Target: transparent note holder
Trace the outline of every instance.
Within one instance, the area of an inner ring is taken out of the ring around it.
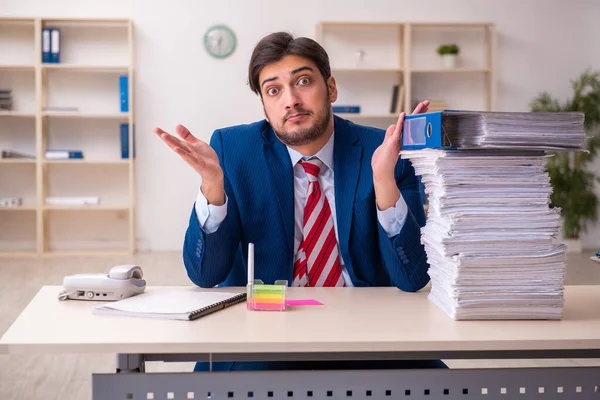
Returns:
[[[254,280],[254,284],[248,289],[247,309],[254,311],[285,311],[286,307],[286,293],[287,281],[283,280],[278,280],[273,284],[265,284],[260,280]]]

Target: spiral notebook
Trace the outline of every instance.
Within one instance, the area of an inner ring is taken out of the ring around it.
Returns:
[[[182,320],[193,320],[242,302],[246,301],[246,292],[240,293],[214,291],[210,290],[206,291],[163,289],[154,289],[136,296],[99,306],[93,308],[93,313],[98,314],[121,315],[126,316]]]

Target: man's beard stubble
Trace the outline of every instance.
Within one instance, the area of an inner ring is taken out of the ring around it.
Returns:
[[[328,101],[324,107],[315,114],[315,121],[311,127],[292,133],[289,132],[283,128],[284,122],[281,129],[277,129],[272,123],[271,125],[277,137],[287,146],[300,146],[311,142],[319,138],[325,134],[328,125],[331,117],[331,103]],[[291,115],[297,113],[308,113],[307,110],[300,108],[296,108],[288,114]]]

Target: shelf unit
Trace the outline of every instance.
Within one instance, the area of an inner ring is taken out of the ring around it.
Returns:
[[[316,25],[316,39],[329,53],[332,73],[337,83],[339,95],[335,105],[360,105],[361,113],[346,113],[338,115],[356,122],[384,128],[395,122],[400,111],[411,113],[417,102],[422,100],[443,101],[447,108],[495,111],[496,93],[496,40],[495,25],[491,23],[418,23],[384,22],[380,23],[360,22],[321,22]],[[437,52],[438,45],[456,43],[460,46],[459,63],[453,68],[446,68]],[[404,86],[402,110],[391,112],[392,90],[394,85]]]
[[[45,256],[68,255],[131,254],[136,251],[135,210],[134,71],[134,29],[132,21],[127,19],[82,19],[0,18],[0,89],[12,89],[13,107],[12,111],[0,111],[0,150],[13,150],[35,155],[34,159],[0,159],[0,197],[22,197],[22,205],[14,208],[0,208],[0,256]],[[42,28],[59,28],[61,34],[60,63],[42,63]],[[99,196],[99,205],[65,206],[45,203],[48,196]],[[45,160],[45,151],[50,148],[83,150],[84,159]],[[119,75],[128,76],[128,112],[120,112]],[[128,124],[129,155],[126,159],[121,157],[120,126],[123,122]],[[45,106],[77,107],[78,111],[46,111]]]

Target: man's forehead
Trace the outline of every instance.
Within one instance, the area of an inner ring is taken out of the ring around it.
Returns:
[[[261,71],[259,75],[259,81],[273,77],[283,78],[292,74],[297,70],[303,67],[308,67],[314,70],[316,69],[315,63],[306,58],[294,55],[289,55],[276,62],[266,65]]]

